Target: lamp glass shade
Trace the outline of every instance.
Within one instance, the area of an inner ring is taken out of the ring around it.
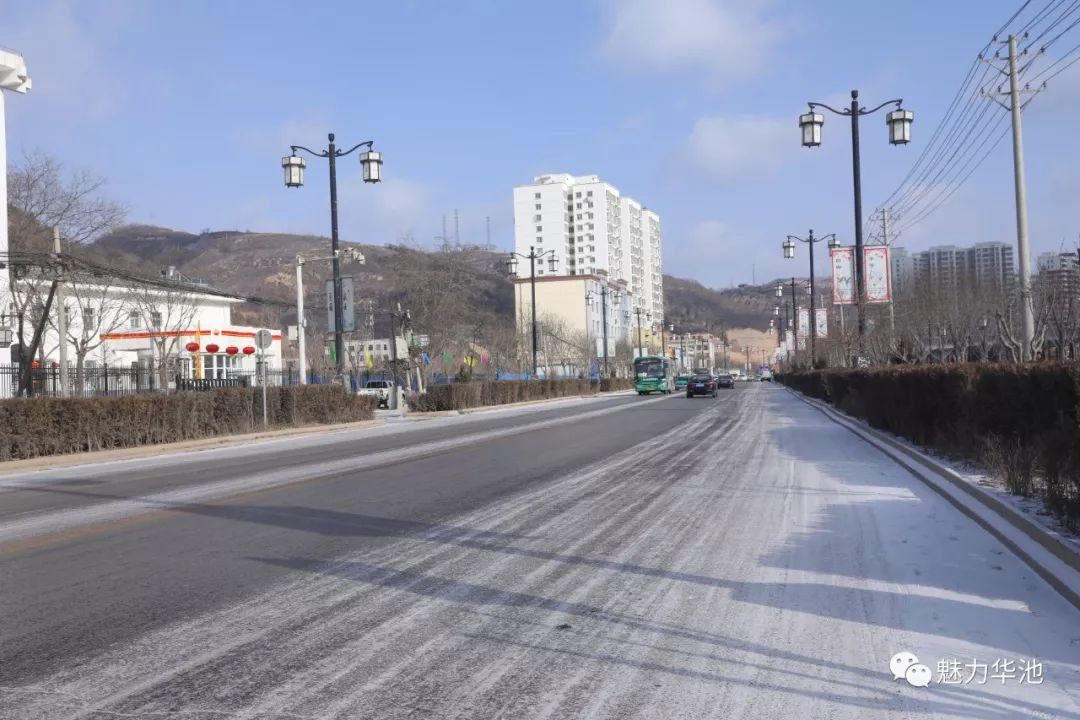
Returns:
[[[799,116],[802,139],[802,145],[805,147],[815,147],[821,145],[824,116],[820,114],[812,111]]]
[[[516,275],[518,268],[518,260],[514,255],[510,255],[506,261],[506,267],[508,275]]]
[[[783,251],[785,259],[790,259],[794,258],[795,252],[795,246],[793,241],[789,238],[783,242]]]
[[[828,240],[828,248],[833,249],[840,247],[840,242],[838,238],[834,235]]]
[[[553,254],[549,259],[549,268],[552,273],[557,272],[558,266],[558,260]]]
[[[778,297],[782,297],[783,293],[783,285],[782,283],[778,283],[776,287],[776,296]]]
[[[886,115],[886,121],[889,133],[889,143],[896,145],[900,145],[909,143],[911,138],[911,126],[913,122],[913,112],[901,109],[890,112]]]
[[[373,150],[368,150],[360,155],[360,162],[362,167],[363,181],[366,183],[376,183],[381,182],[381,167],[383,162],[381,153]]]
[[[306,163],[303,158],[293,155],[283,157],[281,162],[284,172],[284,179],[286,187],[302,187],[304,178],[304,170]]]

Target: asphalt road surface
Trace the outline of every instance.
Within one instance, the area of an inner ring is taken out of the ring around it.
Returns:
[[[1080,614],[991,536],[889,459],[781,387],[743,383],[717,398],[612,396],[126,461],[0,477],[0,718],[36,719],[527,718],[1080,718]],[[929,688],[894,679],[889,658],[901,651],[916,654],[934,676]],[[937,663],[955,660],[965,669],[944,683]]]

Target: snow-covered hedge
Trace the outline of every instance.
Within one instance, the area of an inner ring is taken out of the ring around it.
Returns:
[[[970,363],[887,367],[870,369],[834,369],[789,373],[778,376],[778,380],[810,396],[826,400],[850,415],[866,419],[872,425],[932,449],[980,463],[1002,476],[1014,493],[1042,497],[1048,509],[1072,528],[1080,525],[1080,363],[1052,363],[1023,365]]]
[[[0,400],[0,460],[19,459],[103,449],[140,446],[242,433],[262,429],[262,393],[260,388],[231,388],[204,392],[180,392],[85,399],[39,398]],[[340,385],[309,385],[268,388],[267,412],[271,427],[281,427],[365,420],[374,417],[375,399],[346,394]]]

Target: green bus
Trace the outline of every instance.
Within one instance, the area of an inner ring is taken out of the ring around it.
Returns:
[[[670,360],[661,356],[644,356],[634,359],[635,390],[641,395],[657,392],[668,394],[673,391],[674,382]]]

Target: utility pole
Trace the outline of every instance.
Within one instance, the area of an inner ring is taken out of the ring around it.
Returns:
[[[456,207],[454,210],[454,234],[455,247],[460,247],[459,219],[458,210]]]
[[[1028,234],[1028,227],[1021,116],[1019,73],[1017,66],[1017,37],[1011,34],[1008,39],[1009,60],[1010,98],[1012,129],[1017,237],[1018,246],[1023,342],[1021,353],[1022,360],[1027,361],[1032,359],[1032,346],[1034,338],[1034,323],[1030,271],[1030,254]]]
[[[1005,93],[983,91],[983,95],[988,97],[1010,113],[1013,145],[1014,185],[1015,205],[1022,329],[1021,360],[1026,361],[1032,360],[1032,346],[1034,338],[1034,318],[1032,302],[1031,271],[1023,145],[1021,113],[1026,104],[1021,102],[1020,69],[1018,65],[1018,37],[1012,34],[1002,43],[1007,45],[1008,51],[1007,69],[1000,68],[991,60],[982,59],[1009,79],[1008,105],[997,98]],[[1036,92],[1044,86],[1045,82],[1040,88],[1033,89],[1025,86],[1023,92]],[[1000,59],[996,53],[993,59]]]
[[[299,360],[300,383],[303,385],[307,384],[306,334],[306,324],[304,306],[303,281],[302,274],[304,261],[301,256],[297,256],[296,261],[297,310],[298,362]]]
[[[890,337],[890,347],[895,341],[895,322],[894,301],[892,295],[891,280],[892,282],[892,267],[888,268],[888,275],[890,283],[890,292],[888,305],[889,309]],[[882,237],[882,241],[885,246],[890,246],[889,227],[889,209],[884,207],[881,211]]]
[[[61,239],[59,228],[53,227],[53,250],[60,265],[56,281],[57,324],[59,348],[59,371],[60,393],[61,397],[67,397],[69,393],[68,378],[68,346],[67,323],[67,310],[65,294],[65,278],[63,273]]]

